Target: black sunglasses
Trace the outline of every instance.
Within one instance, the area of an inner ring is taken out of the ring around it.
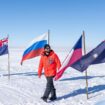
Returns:
[[[47,49],[51,49],[48,47],[44,48]]]

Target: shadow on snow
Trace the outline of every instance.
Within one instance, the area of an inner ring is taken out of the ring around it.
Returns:
[[[82,80],[86,79],[86,76],[80,76],[78,77],[74,77],[62,79],[59,81],[63,81],[76,80]],[[105,75],[101,76],[87,76],[87,79],[100,78],[101,78],[105,77]]]
[[[72,92],[71,92],[68,94],[58,97],[57,100],[65,99],[79,95],[84,94],[86,94],[86,88],[82,89],[79,89],[75,90]],[[105,85],[100,85],[96,86],[90,87],[88,89],[88,94],[90,94],[98,92],[105,90]],[[25,72],[23,73],[13,73],[9,75],[12,76],[17,75],[24,76],[37,76],[38,75],[37,72]],[[84,76],[80,76],[82,77],[78,77],[68,78],[60,80],[61,81],[75,80],[85,79],[87,78]],[[105,76],[89,76],[87,77],[88,79],[97,78],[101,78],[105,77]],[[8,74],[3,74],[3,76],[8,76]],[[91,97],[90,96],[90,98],[91,98]]]
[[[16,75],[21,76],[38,76],[38,73],[36,72],[25,72],[23,73],[11,73],[10,76],[18,76]],[[3,76],[9,76],[9,74],[3,74]],[[43,73],[42,74],[43,76]]]
[[[58,97],[57,101],[58,100],[65,99],[79,95],[84,94],[86,94],[86,88],[82,89],[78,89],[70,93],[63,96]],[[98,92],[105,90],[105,85],[100,85],[96,86],[90,87],[88,89],[88,94],[90,94]],[[91,96],[90,98],[92,98]]]

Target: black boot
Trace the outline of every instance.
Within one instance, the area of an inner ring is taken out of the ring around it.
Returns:
[[[47,102],[47,98],[45,97],[41,97],[42,100],[46,102]]]
[[[50,96],[49,100],[53,101],[57,99],[56,95],[56,91],[57,90],[53,89],[51,91],[51,98]]]

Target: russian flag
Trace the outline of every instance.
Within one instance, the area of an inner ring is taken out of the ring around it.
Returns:
[[[42,52],[44,48],[44,45],[48,43],[48,33],[44,33],[44,34],[34,39],[28,46],[24,52],[23,55],[21,62],[21,66],[23,62],[25,60],[27,60],[33,58],[40,55]]]
[[[8,38],[3,38],[5,39],[1,39],[0,42],[0,56],[3,55],[8,54]]]
[[[64,71],[78,60],[82,57],[83,53],[83,51],[82,47],[83,49],[82,45],[83,47],[82,41],[83,43],[83,37],[81,34],[81,36],[75,45],[69,53],[62,64],[62,65],[59,70],[54,79],[57,80],[63,75]]]

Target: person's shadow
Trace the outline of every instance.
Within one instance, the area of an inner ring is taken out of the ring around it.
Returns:
[[[80,89],[74,90],[74,91],[62,96],[58,97],[57,100],[65,99],[79,95],[84,94],[86,94],[86,88],[82,89]],[[105,90],[105,85],[97,85],[99,86],[89,87],[88,90],[88,94],[94,93],[97,92],[104,90]]]

